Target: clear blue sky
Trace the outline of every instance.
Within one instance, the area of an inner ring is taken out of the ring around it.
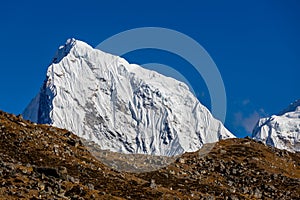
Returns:
[[[125,30],[140,27],[154,26],[177,30],[193,38],[205,48],[214,60],[220,71],[226,88],[228,102],[227,107],[227,116],[225,125],[235,134],[241,137],[246,136],[259,116],[269,115],[280,111],[293,101],[300,98],[299,89],[300,65],[300,4],[298,0],[293,0],[217,1],[184,1],[180,4],[173,1],[130,1],[58,1],[54,0],[49,2],[37,1],[5,1],[0,3],[0,39],[1,43],[0,56],[1,71],[0,76],[0,109],[12,113],[19,114],[37,93],[45,77],[46,70],[58,46],[64,43],[66,39],[72,37],[85,41],[94,47],[108,37]],[[145,61],[159,61],[174,67],[184,74],[196,89],[197,96],[206,106],[210,107],[210,101],[207,89],[201,78],[192,76],[193,72],[183,72],[185,62],[172,55],[165,52],[146,50],[134,52],[125,56],[130,62],[141,63]]]

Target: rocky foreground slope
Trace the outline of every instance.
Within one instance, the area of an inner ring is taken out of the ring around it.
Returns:
[[[20,116],[15,116],[0,111],[0,199],[300,199],[300,155],[283,150],[276,149],[250,139],[229,139],[218,142],[210,152],[204,155],[199,151],[192,153],[185,153],[168,166],[154,171],[137,173],[121,172],[110,168],[102,163],[91,154],[83,140],[68,131],[45,125],[36,125],[25,120]],[[119,153],[119,161],[124,157]],[[110,158],[110,153],[106,150],[106,154]],[[123,160],[125,165],[129,160]]]

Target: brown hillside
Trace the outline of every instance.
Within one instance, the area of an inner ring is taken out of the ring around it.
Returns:
[[[100,150],[92,144],[87,143],[68,131],[45,125],[37,125],[16,116],[0,111],[0,199],[300,199],[300,155],[266,146],[249,139],[232,139],[221,141],[214,146],[211,152],[203,156],[200,151],[192,153],[187,153],[175,159],[174,163],[169,158],[157,157],[160,163],[172,163],[166,167],[157,170],[155,164],[147,170],[156,170],[149,172],[133,173],[117,171],[118,167],[112,169],[103,164],[107,160],[112,163],[112,159],[126,168],[130,168],[129,158],[125,155]],[[149,160],[149,156],[140,155],[135,167],[143,169],[143,163]],[[100,158],[103,162],[93,156],[98,154],[105,155],[107,159]],[[92,155],[90,146],[96,151]]]

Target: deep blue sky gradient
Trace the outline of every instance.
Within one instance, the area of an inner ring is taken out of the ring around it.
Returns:
[[[169,28],[183,33],[193,38],[206,49],[217,65],[224,81],[227,94],[228,106],[227,116],[225,125],[237,136],[242,137],[250,133],[251,127],[258,117],[277,113],[293,101],[300,98],[299,92],[300,58],[300,3],[296,0],[215,1],[185,1],[178,3],[171,1],[60,1],[54,0],[49,2],[37,1],[8,1],[0,3],[0,40],[1,44],[0,53],[1,72],[0,77],[0,109],[12,113],[19,114],[37,93],[45,77],[46,70],[57,48],[71,37],[85,41],[93,46],[113,35],[132,28],[152,26]],[[194,77],[193,72],[185,70],[189,65],[170,53],[151,50],[145,50],[130,53],[124,56],[131,62],[140,63],[151,61],[163,63],[178,69],[192,84],[196,89],[197,96],[206,106],[210,107],[210,101],[207,89],[200,77]]]

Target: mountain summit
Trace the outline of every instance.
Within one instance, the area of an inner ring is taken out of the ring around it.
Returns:
[[[280,149],[284,149],[293,152],[300,152],[300,100],[297,100],[277,115],[272,116],[267,118],[263,118],[259,120],[255,128],[254,128],[252,137],[256,140],[264,142],[264,143],[275,147]]]
[[[135,64],[129,64],[125,59],[94,49],[84,42],[73,39],[69,39],[64,46],[59,47],[52,62],[48,68],[46,79],[43,84],[40,91],[24,111],[23,117],[37,123],[44,123],[70,130],[79,136],[96,142],[104,149],[125,153],[136,153],[171,156],[198,150],[203,144],[215,142],[219,140],[234,137],[223,125],[220,121],[214,119],[209,110],[200,103],[189,90],[187,85],[172,78],[164,76],[154,71],[145,69]]]

